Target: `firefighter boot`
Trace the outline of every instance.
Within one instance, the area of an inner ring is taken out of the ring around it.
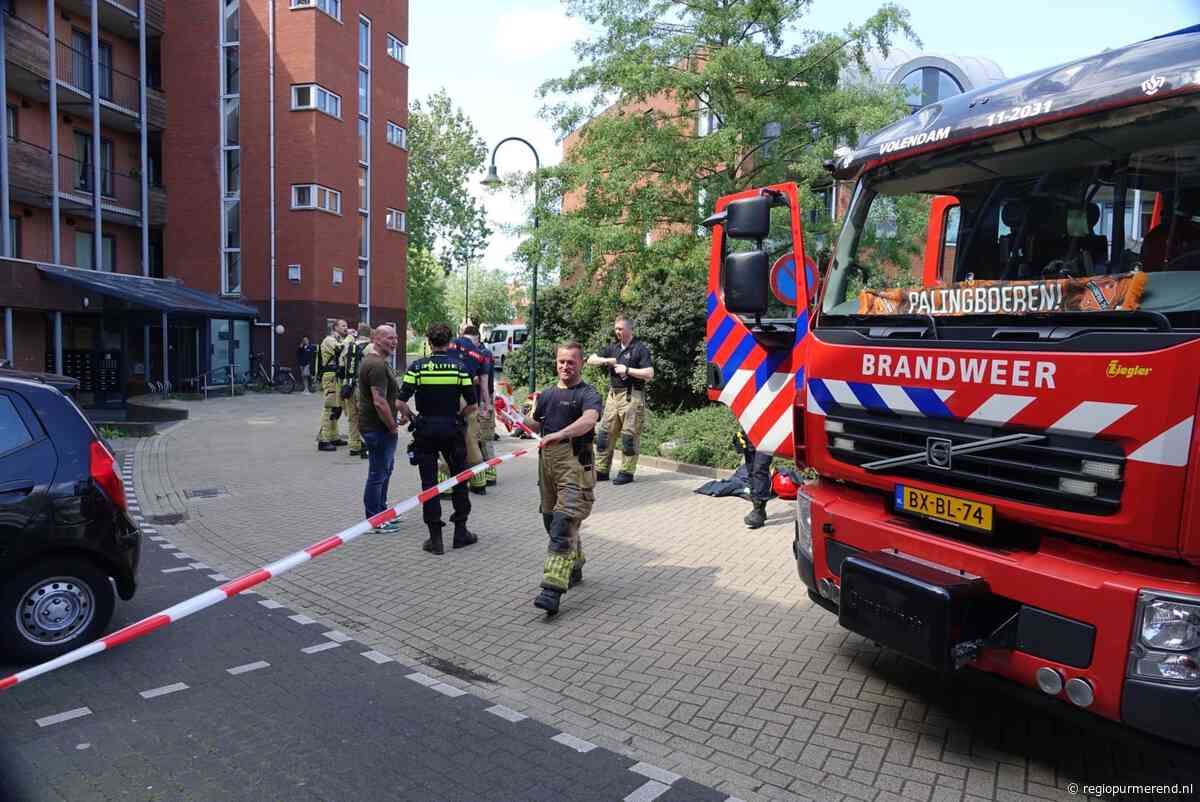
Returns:
[[[753,500],[753,510],[744,517],[744,522],[748,529],[755,529],[763,527],[766,521],[766,514],[765,509],[767,501],[763,500]]]
[[[576,562],[571,571],[568,584],[568,588],[574,587],[583,582],[582,563]]]
[[[551,588],[543,587],[534,601],[534,606],[545,611],[548,617],[553,616],[558,612],[561,597],[563,592],[559,590]]]
[[[456,522],[452,545],[452,549],[464,548],[476,543],[478,540],[477,536],[469,531],[465,522]]]
[[[441,527],[431,527],[429,528],[430,536],[422,545],[422,549],[433,554],[438,555],[444,554],[444,547],[442,537]]]

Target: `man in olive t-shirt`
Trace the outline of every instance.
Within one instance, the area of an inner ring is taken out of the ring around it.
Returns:
[[[368,454],[368,471],[363,498],[367,518],[382,512],[386,507],[388,485],[394,462],[398,441],[398,424],[396,418],[396,406],[399,394],[399,386],[386,360],[397,347],[398,338],[394,328],[383,324],[374,330],[372,338],[373,349],[366,353],[358,371],[356,398],[359,415],[359,426]],[[392,521],[381,528],[390,531]]]

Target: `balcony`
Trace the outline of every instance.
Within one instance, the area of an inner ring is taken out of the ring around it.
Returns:
[[[5,31],[6,57],[8,70],[7,79],[10,87],[24,95],[35,97],[47,94],[48,60],[48,39],[44,30],[19,17],[11,16],[6,21]]]
[[[137,22],[138,0],[99,0],[98,15],[101,29],[112,33],[126,39],[137,40]],[[58,0],[58,6],[63,10],[77,17],[84,22],[90,20],[90,0]],[[147,8],[147,23],[151,25],[151,16]]]
[[[101,206],[103,218],[127,224],[139,223],[141,215],[141,181],[139,175],[122,173],[109,169],[102,168],[100,172]],[[61,209],[65,212],[70,211],[91,210],[93,205],[92,185],[94,178],[91,161],[78,159],[59,153],[59,193]]]
[[[94,82],[99,92],[102,125],[121,130],[136,131],[140,112],[140,86],[138,78],[101,62],[97,81],[93,82],[90,54],[76,49],[62,41],[56,41],[56,63],[59,92],[58,104],[61,111],[84,117],[89,115]]]
[[[10,176],[10,194],[12,202],[43,208],[50,207],[52,189],[50,151],[43,147],[17,139],[9,139],[8,144],[8,153]]]
[[[147,101],[147,120],[150,130],[165,130],[167,119],[167,105],[165,95],[162,91],[147,87],[146,97]]]

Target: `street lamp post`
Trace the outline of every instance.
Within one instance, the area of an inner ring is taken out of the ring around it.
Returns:
[[[540,196],[540,158],[534,146],[525,139],[518,137],[507,137],[499,142],[493,149],[488,173],[482,184],[490,188],[498,188],[502,183],[497,171],[495,159],[499,147],[510,141],[517,141],[526,145],[532,151],[535,161],[535,200],[533,210],[533,225],[535,238],[537,233]],[[530,354],[528,378],[530,394],[535,393],[535,367],[537,356],[537,311],[538,265],[536,249],[532,256],[532,273],[530,315],[530,336],[529,340]]]

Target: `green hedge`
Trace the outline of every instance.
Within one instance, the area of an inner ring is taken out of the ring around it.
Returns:
[[[738,429],[737,420],[725,405],[711,404],[704,407],[677,413],[663,413],[650,410],[643,429],[641,452],[650,455],[660,455],[659,446],[665,441],[675,441],[677,446],[669,458],[679,462],[723,468],[735,468],[742,463],[742,457],[734,448],[734,437]]]

